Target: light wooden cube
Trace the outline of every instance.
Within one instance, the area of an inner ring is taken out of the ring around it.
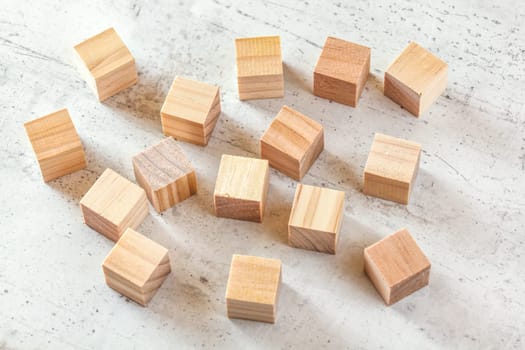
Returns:
[[[275,323],[276,317],[276,308],[281,280],[281,260],[234,254],[232,259],[227,286],[226,293],[227,313],[229,318],[234,318],[265,322],[270,323]]]
[[[431,264],[412,237],[406,229],[403,229],[364,249],[364,260],[365,272],[369,277],[377,290],[388,306],[413,293],[428,284]]]
[[[284,83],[283,68],[279,36],[268,36],[266,37],[238,38],[235,42],[236,46],[236,57],[237,69],[238,91],[240,100],[271,98],[284,97]]]
[[[221,111],[220,96],[219,88],[208,84],[176,76],[161,109],[161,122],[164,135],[172,136],[180,141],[184,141],[200,145],[207,145],[212,132],[214,129]]]
[[[194,169],[189,161],[184,154],[182,149],[173,138],[168,137],[153,146],[133,157],[132,161],[135,175],[137,182],[146,192],[147,197],[158,212],[161,212],[188,198],[197,192],[197,183]]]
[[[334,101],[339,103],[356,107],[369,75],[371,51],[368,47],[329,36],[326,41],[314,71],[314,95]]]
[[[260,140],[260,144],[261,158],[269,160],[269,165],[296,180],[301,180],[310,168],[324,148],[324,131],[322,125],[300,113],[284,105]]]
[[[112,240],[116,242],[128,227],[134,229],[138,227],[149,213],[147,198],[143,189],[120,175],[108,167],[79,202],[85,224]]]
[[[425,112],[438,97],[442,94],[446,87],[447,81],[448,67],[446,63],[428,51],[412,41],[389,67],[385,73],[384,84],[384,94],[398,104],[414,115],[419,116]]]
[[[38,162],[44,182],[48,182],[64,175],[72,173],[86,167],[86,162],[84,150],[81,142],[67,109],[63,109],[53,113],[25,123],[24,126]]]
[[[100,102],[116,94],[133,85],[137,82],[138,77],[134,58],[119,36],[113,28],[109,28],[101,33],[90,38],[75,46],[74,49],[81,61],[81,65],[85,74],[87,83],[92,87]]]
[[[298,183],[289,220],[288,227],[288,240],[290,245],[297,248],[307,249],[330,254],[335,254],[343,215],[345,193],[341,191],[319,187],[305,185]]]
[[[416,178],[419,167],[421,148],[419,144],[390,136],[376,133],[372,145],[364,171],[364,187],[363,191],[365,194],[404,204],[408,204],[410,195]]]
[[[171,271],[168,250],[164,247],[130,228],[128,228],[114,246],[102,264],[104,274],[107,285],[118,292],[145,307],[165,280]]]
[[[259,159],[228,155],[223,155],[221,161],[217,177],[214,193],[214,204],[216,216],[257,222],[262,222],[264,214],[269,181],[269,168],[268,161]]]

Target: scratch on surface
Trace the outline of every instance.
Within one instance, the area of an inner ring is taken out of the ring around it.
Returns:
[[[323,47],[310,40],[294,33],[288,30],[277,25],[271,23],[267,21],[262,21],[263,24],[271,26],[271,27],[287,33],[293,36],[298,39],[302,40],[311,45],[320,49]],[[254,16],[242,11],[238,9],[235,11],[242,16],[251,19],[258,22],[258,18]]]
[[[460,172],[453,166],[448,162],[437,154],[433,154],[450,168],[458,175],[462,177],[466,182],[469,182],[469,180]]]
[[[63,66],[72,67],[72,66],[54,57],[48,56],[32,49],[14,42],[8,39],[0,37],[0,44],[14,48],[22,51],[17,52],[17,54],[31,57],[43,60],[50,61],[57,63]]]

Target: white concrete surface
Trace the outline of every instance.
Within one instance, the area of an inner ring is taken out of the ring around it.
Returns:
[[[525,320],[525,218],[525,89],[525,7],[521,1],[353,1],[349,2],[245,1],[51,1],[31,2],[0,0],[0,349],[36,349],[293,348],[524,349]],[[175,74],[221,85],[223,113],[207,148],[182,144],[198,171],[199,194],[161,215],[151,214],[138,230],[170,248],[173,271],[148,308],[142,308],[106,287],[100,265],[113,243],[83,225],[77,201],[107,166],[133,179],[131,156],[161,138],[159,109]],[[326,149],[302,182],[345,190],[347,195],[338,255],[332,256],[289,248],[286,243],[286,226],[296,182],[272,170],[268,207],[263,225],[213,217],[212,195],[220,154],[257,155],[259,137],[284,103],[320,121],[326,127]],[[407,227],[433,263],[430,286],[387,308],[363,272],[362,248],[401,227]],[[231,254],[240,253],[280,258],[283,262],[283,287],[275,326],[226,318],[224,294]],[[382,95],[383,71],[411,39],[428,48],[450,64],[448,89],[426,115],[417,120]],[[410,205],[403,206],[362,195],[362,174],[373,133],[377,131],[420,142],[424,146],[421,167]],[[114,26],[135,56],[140,74],[137,85],[100,105],[74,66],[73,45],[109,26]],[[372,48],[371,75],[357,109],[316,98],[311,93],[313,68],[328,34],[365,44]],[[86,148],[89,161],[88,169],[44,185],[23,127],[23,122],[63,107],[68,107]],[[281,34],[285,73],[286,96],[281,99],[241,102],[236,97],[233,39],[238,36]]]

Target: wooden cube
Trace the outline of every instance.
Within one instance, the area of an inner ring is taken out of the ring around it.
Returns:
[[[276,317],[276,309],[281,280],[281,261],[276,259],[271,259],[251,256],[239,255],[233,255],[227,286],[226,293],[227,313],[229,318],[234,318],[265,322],[270,323],[275,323]]]
[[[408,204],[409,198],[418,172],[421,149],[421,146],[417,143],[377,133],[374,137],[372,145],[364,171],[364,187],[363,191],[365,194],[404,204]]]
[[[136,229],[149,213],[146,194],[142,188],[123,177],[108,167],[79,202],[85,224],[114,241],[117,241],[127,228]]]
[[[74,125],[66,108],[53,113],[25,123],[24,125],[26,132],[38,161],[42,176],[45,182],[47,182],[67,174],[86,168],[86,161],[83,147]]]
[[[137,72],[134,58],[119,36],[113,28],[109,28],[101,33],[90,38],[75,46],[74,49],[81,61],[81,66],[86,78],[87,83],[92,87],[100,102],[116,94],[133,85],[137,82]]]
[[[369,277],[377,290],[388,306],[398,301],[425,286],[429,284],[429,276],[431,264],[412,237],[406,229],[403,229],[364,249],[364,260],[365,272]]]
[[[344,204],[345,193],[341,191],[319,187],[305,185],[298,183],[289,220],[288,227],[288,240],[290,245],[294,247],[332,254],[336,254],[336,247],[342,220]]]
[[[125,296],[145,307],[160,287],[171,271],[168,250],[164,247],[130,228],[128,228],[114,246],[102,264],[105,279],[108,286]]]
[[[217,122],[221,111],[220,96],[219,88],[208,84],[179,77],[176,76],[161,109],[161,122],[164,135],[172,136],[179,140],[201,145],[206,145]]]
[[[235,40],[236,48],[237,78],[238,82],[238,91],[240,100],[272,98],[284,97],[284,85],[283,68],[279,36],[268,36],[266,37],[240,38]]]
[[[314,95],[334,101],[339,103],[356,107],[369,75],[371,51],[368,47],[336,38],[328,36],[314,71]]]
[[[260,144],[261,158],[269,160],[269,165],[296,180],[301,180],[307,172],[324,148],[324,131],[322,125],[300,113],[284,105],[260,140]]]
[[[259,159],[228,155],[223,155],[221,161],[217,177],[214,193],[214,204],[216,216],[257,222],[262,222],[264,214],[266,199],[268,190],[269,172],[269,168],[268,161]]]
[[[385,73],[384,82],[384,94],[398,104],[414,115],[419,116],[424,113],[437,98],[442,94],[446,87],[447,81],[448,67],[446,63],[428,51],[412,41],[389,67]]]
[[[197,192],[197,185],[195,171],[184,154],[182,149],[173,138],[168,137],[153,146],[133,157],[132,161],[135,175],[137,182],[146,192],[147,197],[158,212],[161,212],[188,198]]]

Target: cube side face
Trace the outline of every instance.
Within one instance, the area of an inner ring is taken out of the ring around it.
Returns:
[[[193,172],[180,178],[179,179],[163,188],[154,191],[153,196],[155,198],[152,204],[159,213],[164,211],[187,199],[197,192],[196,176],[194,172]]]
[[[284,96],[284,77],[282,73],[277,75],[256,76],[250,77],[238,77],[238,92],[240,100],[261,99],[272,98],[280,98]]]
[[[421,96],[415,92],[398,80],[386,72],[384,79],[384,95],[401,106],[409,112],[415,116],[420,117],[420,104]]]
[[[300,179],[302,179],[306,174],[312,166],[323,150],[324,148],[324,129],[321,129],[304,156],[303,160],[300,165]]]
[[[273,168],[278,170],[284,174],[298,181],[301,179],[301,174],[299,160],[294,158],[288,154],[274,147],[262,139],[260,141],[260,150],[261,158],[269,160],[269,165]]]
[[[390,182],[388,178],[382,178],[369,173],[365,171],[364,176],[364,182],[363,193],[367,195],[391,201],[406,205],[409,203],[409,199],[411,190],[410,183],[402,184],[394,184]]]
[[[313,91],[314,95],[326,99],[339,103],[355,107],[357,106],[358,97],[358,89],[356,84],[343,81],[339,79],[327,76],[314,72],[314,86]]]
[[[99,78],[95,79],[95,84],[99,101],[103,101],[121,92],[137,83],[138,76],[134,59],[132,61],[116,68],[114,70]]]
[[[42,176],[45,182],[48,182],[58,178],[86,168],[87,164],[84,151],[82,145],[73,150],[65,152],[50,158],[43,159],[38,161]]]
[[[276,317],[276,309],[275,305],[265,305],[231,299],[227,299],[226,303],[227,309],[227,314],[228,318],[239,319],[269,323],[275,323]]]
[[[368,253],[367,248],[365,248],[364,253],[364,270],[366,274],[369,278],[377,291],[383,299],[386,304],[390,306],[390,294],[391,288],[386,281],[374,261]]]
[[[367,258],[372,269],[372,275],[377,275],[376,279],[380,279],[380,284],[375,288],[382,289],[389,289],[387,294],[380,291],[388,305],[392,304],[419,289],[427,285],[429,280],[430,262],[405,228],[388,236],[365,249],[365,261]],[[377,282],[371,277],[375,285]]]
[[[97,213],[81,203],[80,205],[81,211],[83,218],[84,223],[91,228],[96,231],[100,233],[109,239],[115,242],[119,240],[120,234],[117,225],[103,217]]]
[[[392,287],[389,300],[386,304],[391,305],[399,301],[429,284],[430,270],[430,266],[428,268],[412,276],[406,280]]]
[[[279,260],[250,256],[238,255],[234,255],[232,259],[226,290],[226,294],[228,317],[235,318],[240,318],[271,323],[275,322],[276,307],[280,288],[281,278],[281,263]]]
[[[446,66],[434,77],[433,81],[428,84],[426,90],[423,94],[420,101],[420,115],[426,112],[435,101],[442,95],[446,88],[448,79],[448,67]]]
[[[315,230],[297,226],[289,225],[288,228],[288,242],[290,246],[297,248],[331,254],[336,254],[337,235],[335,233]]]
[[[114,290],[124,296],[132,300],[141,306],[146,307],[148,303],[152,296],[150,297],[146,297],[125,283],[113,277],[106,273],[104,273],[105,280],[107,285]]]
[[[173,137],[179,141],[182,141],[195,144],[202,146],[206,145],[208,141],[204,126],[201,124],[190,122],[184,119],[172,116],[162,113],[161,116],[162,131],[164,135]]]
[[[214,201],[215,215],[219,217],[242,220],[256,222],[262,222],[263,216],[262,203],[259,201],[254,201],[246,200],[224,196],[214,195]]]

